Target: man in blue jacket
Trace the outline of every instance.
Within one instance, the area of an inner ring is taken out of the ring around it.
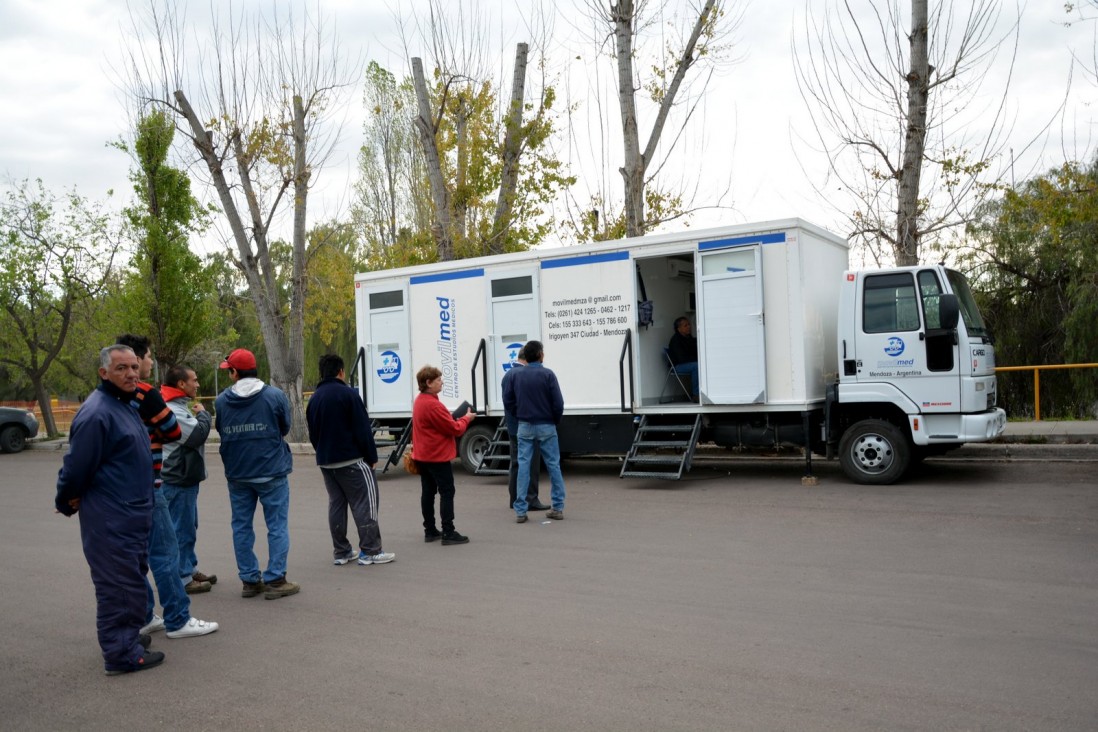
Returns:
[[[108,676],[152,668],[164,661],[164,653],[147,650],[148,636],[140,637],[139,630],[145,622],[148,545],[154,503],[152,477],[153,461],[148,433],[136,409],[130,405],[137,391],[140,364],[130,347],[114,345],[101,350],[98,371],[101,382],[76,415],[69,433],[69,449],[58,477],[55,509],[67,517],[79,513],[82,543],[96,593],[98,638]]]
[[[563,416],[563,399],[556,375],[543,365],[544,349],[540,341],[532,340],[523,348],[523,355],[528,365],[518,370],[503,387],[504,409],[514,414],[518,421],[518,438],[519,468],[517,478],[517,486],[528,486],[535,442],[550,475],[552,508],[546,515],[549,519],[562,520],[564,516],[565,487],[560,467],[560,452],[556,427]],[[527,522],[527,496],[519,489],[514,502],[517,523]]]
[[[284,437],[291,428],[290,402],[282,391],[261,381],[258,377],[256,358],[253,353],[245,349],[235,349],[220,365],[220,369],[227,369],[233,384],[218,396],[215,403],[215,428],[221,437],[220,450],[229,490],[233,541],[239,576],[243,584],[242,597],[252,597],[262,594],[268,601],[295,594],[301,587],[285,578],[290,543],[288,529],[289,491],[288,475],[292,470],[292,455]],[[261,574],[254,548],[254,518],[257,502],[262,504],[268,536],[268,566]]]
[[[395,560],[395,553],[383,552],[378,520],[378,487],[374,470],[378,457],[368,414],[358,392],[345,383],[344,362],[339,355],[327,354],[319,358],[319,372],[321,379],[307,405],[306,414],[310,440],[316,451],[316,462],[320,468],[329,497],[329,526],[333,543],[335,565],[343,565],[356,560],[360,565],[383,564]],[[347,540],[347,510],[349,506],[357,526],[360,548],[356,551]]]

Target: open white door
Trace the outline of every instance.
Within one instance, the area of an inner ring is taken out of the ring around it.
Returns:
[[[699,252],[698,283],[701,292],[698,301],[699,372],[703,403],[724,404],[744,404],[763,403],[766,398],[765,348],[760,249],[758,245],[710,252]]]

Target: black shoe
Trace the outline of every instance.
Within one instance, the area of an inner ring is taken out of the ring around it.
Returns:
[[[436,530],[431,530],[429,531],[425,531],[424,540],[427,544],[438,540],[443,537],[442,533]]]
[[[441,541],[442,545],[451,545],[464,544],[469,542],[469,537],[462,535],[455,530],[450,531],[442,534]]]
[[[150,634],[139,634],[138,641],[142,648],[146,650],[151,646],[152,638]]]
[[[528,503],[528,510],[533,511],[544,511],[549,510],[551,506],[544,504],[537,500]]]
[[[145,651],[141,657],[133,664],[126,668],[118,669],[106,669],[105,673],[109,676],[114,676],[132,672],[142,671],[157,666],[163,662],[165,655],[163,652],[155,651]]]

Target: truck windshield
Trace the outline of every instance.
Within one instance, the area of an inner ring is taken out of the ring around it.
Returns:
[[[951,285],[953,292],[957,297],[962,318],[969,336],[976,337],[988,337],[988,331],[973,297],[969,284],[965,276],[957,271],[946,269],[947,277]]]

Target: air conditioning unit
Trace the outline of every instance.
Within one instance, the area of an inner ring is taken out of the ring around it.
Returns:
[[[669,277],[673,279],[679,278],[693,280],[694,278],[694,272],[693,263],[675,259],[668,260],[669,272]]]

